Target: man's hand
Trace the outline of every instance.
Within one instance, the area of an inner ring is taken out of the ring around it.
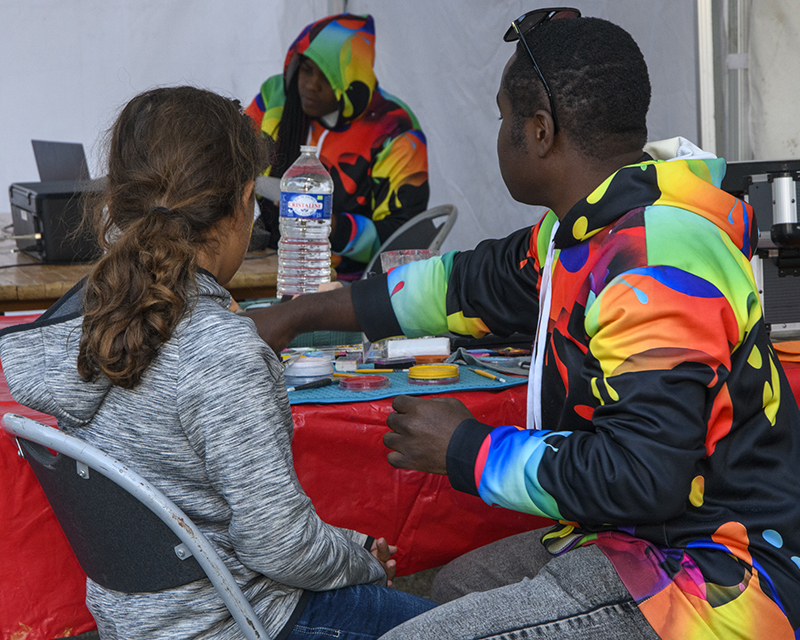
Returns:
[[[291,341],[297,335],[296,324],[291,314],[287,312],[287,303],[245,311],[244,315],[248,316],[255,322],[257,330],[261,338],[271,346],[278,355]]]
[[[246,311],[245,315],[253,320],[260,336],[278,353],[288,345],[294,337],[302,333],[320,330],[345,331],[361,331],[353,306],[349,287],[334,286],[330,291],[297,296],[289,301],[268,307]]]
[[[387,576],[387,586],[391,587],[396,573],[396,561],[390,558],[397,551],[397,547],[388,544],[384,538],[378,538],[373,541],[370,552],[382,565]]]
[[[455,430],[465,420],[474,417],[461,401],[452,398],[438,399],[428,399],[405,396],[397,396],[392,405],[395,412],[387,417],[387,426],[392,430],[383,437],[384,445],[394,450],[387,455],[388,462],[394,467],[440,474],[446,474],[446,456],[448,444]]]

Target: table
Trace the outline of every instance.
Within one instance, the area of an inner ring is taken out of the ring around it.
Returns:
[[[454,491],[445,477],[391,468],[385,460],[387,451],[382,443],[386,417],[391,410],[391,398],[366,403],[295,405],[291,408],[295,423],[293,450],[297,475],[321,517],[329,523],[384,537],[398,545],[398,575],[404,575],[443,564],[466,551],[514,533],[547,525],[548,520],[485,505],[479,498]],[[4,515],[0,531],[0,638],[39,640],[80,634],[96,627],[84,604],[85,578],[28,464],[17,456],[14,442],[0,431],[0,512]],[[522,385],[497,392],[477,391],[440,394],[460,397],[480,421],[492,424],[524,424],[527,387]],[[0,369],[0,414],[14,412],[55,425],[54,419],[14,403]],[[800,363],[784,362],[784,368],[796,398],[800,401]],[[36,316],[0,317],[0,328],[31,320]]]
[[[372,402],[322,405],[293,405],[295,427],[293,446],[296,472],[321,517],[329,523],[384,537],[397,546],[398,575],[405,575],[440,565],[473,548],[513,534],[548,524],[548,520],[489,506],[476,497],[454,491],[445,477],[394,469],[386,461],[387,449],[382,445],[386,416],[391,412],[391,398]],[[76,561],[27,462],[17,457],[13,441],[0,431],[0,513],[4,514],[0,534],[0,637],[39,640],[78,634],[93,629],[95,624],[85,607],[85,576]],[[475,391],[454,393],[470,408],[479,420],[496,424],[504,423],[525,424],[526,384],[501,391]],[[15,412],[55,426],[54,419],[16,404],[9,395],[6,381],[0,369],[0,413]],[[0,328],[32,320],[35,316],[0,317]]]
[[[28,254],[9,252],[17,247],[13,240],[1,240],[0,245],[0,313],[10,311],[44,310],[48,308],[73,286],[90,272],[92,264],[44,264]],[[278,260],[275,252],[249,254],[236,274],[226,287],[236,300],[274,297],[276,292]],[[0,213],[0,227],[6,228],[11,222],[11,213]]]

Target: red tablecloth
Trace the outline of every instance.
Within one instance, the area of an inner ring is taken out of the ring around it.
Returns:
[[[512,534],[549,524],[549,520],[489,506],[479,498],[453,490],[446,477],[392,468],[386,461],[387,450],[382,443],[387,415],[391,412],[391,399],[365,403],[294,406],[295,432],[293,447],[296,471],[303,487],[314,503],[321,518],[327,522],[385,538],[400,547],[396,556],[399,575],[405,575],[443,564],[467,551]],[[499,392],[474,391],[442,394],[436,397],[459,397],[479,420],[491,424],[525,424],[526,386],[522,385]]]
[[[398,574],[405,575],[442,564],[471,549],[512,534],[547,524],[548,520],[490,507],[478,498],[454,491],[445,477],[393,469],[386,461],[387,449],[382,445],[386,417],[391,411],[391,399],[339,405],[299,405],[292,408],[295,419],[294,458],[299,479],[324,521],[383,537],[398,546]],[[0,529],[0,639],[39,640],[78,634],[96,627],[84,604],[86,580],[27,462],[17,456],[14,442],[3,432],[0,436],[0,511],[3,515],[3,525]],[[476,391],[451,394],[461,398],[479,419],[490,423],[525,423],[526,385],[499,392]],[[15,412],[55,425],[54,419],[16,404],[9,395],[5,377],[0,373],[0,413]],[[0,317],[0,328],[32,319]]]
[[[382,444],[386,417],[391,410],[391,399],[374,402],[339,405],[302,405],[293,407],[296,428],[293,448],[298,478],[326,522],[381,536],[398,545],[398,574],[403,575],[442,564],[468,550],[512,534],[547,524],[546,520],[488,506],[478,498],[453,491],[445,477],[393,469],[385,460],[387,451]],[[28,464],[17,456],[13,441],[3,433],[0,437],[0,510],[0,639],[41,640],[79,634],[96,627],[84,604],[85,578]],[[452,394],[463,400],[478,419],[490,424],[524,424],[526,386],[521,386],[499,392],[469,392]],[[54,419],[17,405],[10,396],[4,376],[0,370],[0,413],[15,412],[55,425]],[[800,402],[800,364],[784,363],[784,367],[795,394]],[[0,317],[0,328],[29,320],[33,317]]]
[[[0,523],[0,639],[39,640],[76,635],[97,628],[85,605],[85,577],[66,540],[33,473],[26,462],[18,456],[15,442],[0,429]],[[12,412],[27,416],[55,426],[55,419],[17,404],[10,396],[4,375],[0,372],[0,414]],[[31,320],[35,317],[0,317],[0,328]]]

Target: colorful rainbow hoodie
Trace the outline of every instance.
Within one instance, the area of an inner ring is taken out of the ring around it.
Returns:
[[[379,87],[373,68],[375,53],[375,31],[373,17],[346,14],[324,18],[306,27],[290,47],[285,60],[284,73],[268,79],[246,111],[269,137],[276,137],[282,115],[288,81],[298,69],[301,55],[309,58],[318,65],[328,80],[339,103],[338,118],[331,124],[321,119],[312,121],[309,143],[318,146],[319,157],[332,176],[334,183],[333,210],[338,219],[331,240],[333,252],[362,264],[368,262],[380,246],[399,226],[427,208],[429,195],[426,139],[414,114],[404,103]]]
[[[678,159],[671,161],[646,161],[620,169],[565,215],[553,237],[552,288],[541,377],[541,431],[514,425],[486,425],[470,419],[459,426],[448,448],[448,474],[454,488],[478,495],[489,504],[553,518],[558,524],[545,538],[552,553],[563,553],[580,544],[595,544],[606,554],[656,633],[663,639],[800,638],[800,414],[767,333],[750,263],[758,236],[751,208],[718,188],[726,167],[722,159]],[[556,216],[550,211],[535,227],[477,245],[476,249],[399,267],[385,276],[353,284],[353,302],[370,339],[403,333],[410,336],[441,333],[482,334],[536,333],[541,278]]]

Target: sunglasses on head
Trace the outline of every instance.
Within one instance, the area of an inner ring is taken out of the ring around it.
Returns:
[[[548,84],[544,77],[528,44],[525,37],[537,27],[542,24],[551,20],[577,18],[581,16],[580,10],[572,8],[551,8],[539,9],[528,12],[514,20],[504,36],[504,41],[511,42],[521,40],[545,89],[549,101],[550,111],[554,126],[554,133],[558,133],[558,125],[554,108],[552,94]]]

